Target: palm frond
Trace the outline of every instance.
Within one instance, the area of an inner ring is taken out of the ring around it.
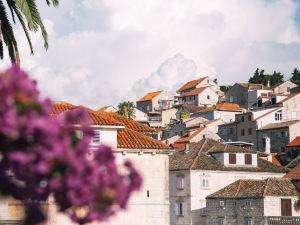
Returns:
[[[47,50],[48,46],[48,35],[41,18],[37,6],[35,2],[35,0],[15,0],[16,4],[25,17],[28,23],[28,29],[36,32],[40,27],[44,42],[44,46]]]
[[[30,36],[27,28],[22,15],[16,4],[14,0],[7,0],[7,3],[9,7],[16,15],[19,21],[20,22],[26,37],[30,48],[31,54],[33,54],[33,48]]]
[[[2,1],[0,1],[0,14],[1,28],[1,32],[3,39],[4,42],[8,48],[9,55],[12,62],[16,64],[19,64],[19,54],[17,45],[11,24],[10,23],[6,12],[5,7]]]
[[[48,5],[49,6],[50,6],[52,2],[53,6],[58,6],[59,2],[59,0],[51,0],[51,3],[50,0],[46,0],[46,2]]]

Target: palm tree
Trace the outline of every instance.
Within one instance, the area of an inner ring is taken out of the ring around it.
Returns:
[[[118,110],[117,112],[118,114],[126,117],[126,118],[130,118],[131,119],[135,117],[134,113],[135,109],[134,111],[135,106],[134,108],[134,103],[129,101],[121,102],[118,106]]]
[[[20,63],[18,47],[10,20],[8,16],[8,12],[9,10],[11,15],[11,19],[15,25],[16,23],[16,17],[20,23],[25,34],[29,45],[31,54],[33,54],[33,48],[29,34],[29,31],[33,31],[36,32],[40,29],[43,37],[45,50],[48,48],[48,35],[43,23],[38,9],[36,4],[36,0],[0,0],[0,58],[3,59],[3,52],[4,44],[7,46],[10,59],[12,63],[16,64]],[[59,0],[45,0],[48,5],[58,6]]]

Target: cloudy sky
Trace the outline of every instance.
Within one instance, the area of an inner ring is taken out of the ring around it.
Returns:
[[[51,97],[56,100],[68,101],[75,104],[81,104],[89,106],[95,109],[108,104],[116,104],[123,100],[135,100],[146,92],[164,89],[172,91],[179,87],[183,82],[206,75],[217,78],[220,84],[231,84],[238,81],[246,81],[257,67],[262,68],[269,72],[279,70],[289,78],[292,71],[295,67],[300,68],[300,1],[292,0],[209,0],[61,0],[59,8],[48,8],[43,1],[39,1],[42,15],[49,33],[49,51],[44,51],[42,40],[39,34],[32,36],[35,49],[35,55],[31,56],[22,32],[16,27],[22,58],[22,67],[28,71],[38,81],[43,94]],[[7,58],[1,67],[7,67],[8,63]]]

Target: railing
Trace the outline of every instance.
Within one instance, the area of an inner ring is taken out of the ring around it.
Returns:
[[[282,217],[278,216],[280,217],[265,217],[265,225],[300,225],[300,217],[296,217],[280,216]]]

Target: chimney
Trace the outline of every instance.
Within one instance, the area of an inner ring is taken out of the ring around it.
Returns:
[[[270,87],[270,81],[268,79],[267,86],[268,87]]]
[[[265,153],[266,153],[270,154],[271,152],[270,137],[266,137],[264,138],[265,142]]]
[[[186,143],[185,146],[185,153],[188,153],[190,149],[189,143]]]

